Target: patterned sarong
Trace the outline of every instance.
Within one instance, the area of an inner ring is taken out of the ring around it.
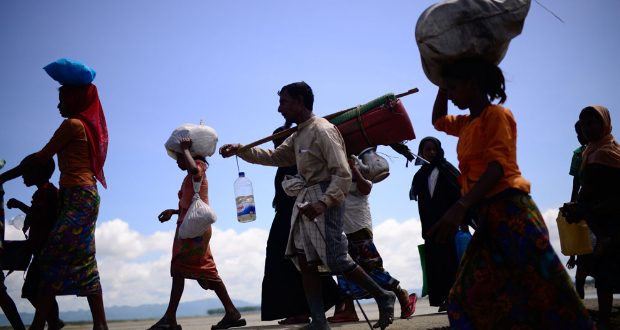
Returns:
[[[59,216],[46,244],[41,251],[39,262],[41,273],[40,292],[49,295],[74,295],[83,296],[102,293],[95,255],[95,226],[98,214],[100,200],[96,185],[61,188],[59,192]]]
[[[576,292],[572,282],[549,242],[548,232],[539,210],[528,194],[517,193],[483,204],[477,208],[480,223],[465,252],[457,275],[457,279],[449,294],[449,316],[450,324],[453,329],[593,329],[594,325]]]
[[[198,280],[199,284],[206,290],[210,286],[209,282],[222,282],[217,270],[210,248],[210,241],[212,234],[212,229],[211,225],[206,232],[201,236],[188,239],[183,239],[179,238],[178,234],[181,223],[178,223],[173,246],[173,254],[171,264],[171,276],[179,276],[185,278]]]
[[[402,290],[399,286],[400,282],[389,274],[383,267],[382,259],[375,246],[372,237],[372,232],[366,228],[346,236],[349,240],[348,248],[349,254],[352,258],[368,275],[373,281],[386,290],[398,293]],[[353,297],[357,299],[367,299],[372,297],[369,293],[349,280],[350,290],[346,282],[342,275],[338,275],[338,284],[342,298]]]
[[[299,270],[300,269],[297,258],[297,254],[304,254],[309,265],[318,266],[319,272],[333,274],[350,272],[358,266],[347,253],[347,239],[343,232],[344,223],[342,206],[331,206],[320,216],[316,219],[316,223],[299,214],[299,206],[304,203],[317,203],[329,185],[329,182],[323,182],[307,187],[303,187],[303,178],[296,176],[296,189],[291,189],[291,179],[288,175],[283,182],[283,189],[291,196],[297,196],[291,220],[291,226],[286,253],[286,257],[291,259]]]

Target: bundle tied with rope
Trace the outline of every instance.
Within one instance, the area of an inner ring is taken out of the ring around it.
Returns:
[[[413,159],[407,147],[401,142],[415,139],[415,134],[409,117],[399,98],[408,95],[418,92],[417,87],[404,93],[396,95],[392,93],[386,94],[371,101],[324,117],[338,128],[345,142],[347,154],[357,154],[370,147],[375,147],[379,145],[389,145],[409,159]],[[297,127],[293,127],[239,148],[236,153],[241,152],[263,143],[289,135],[297,131]]]

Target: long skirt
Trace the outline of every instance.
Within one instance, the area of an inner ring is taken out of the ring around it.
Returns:
[[[466,250],[457,275],[457,279],[449,294],[449,317],[451,328],[458,329],[593,329],[594,325],[574,288],[573,284],[549,241],[548,232],[539,210],[528,194],[517,193],[484,203],[477,208],[480,224]]]
[[[188,239],[181,239],[178,235],[179,229],[182,222],[178,222],[173,245],[173,253],[171,263],[171,276],[179,276],[185,278],[198,280],[198,282],[205,290],[210,288],[209,282],[223,282],[218,274],[217,268],[210,249],[210,239],[212,235],[212,227],[210,226],[206,232],[201,236]]]
[[[61,188],[59,192],[59,216],[46,244],[42,249],[39,261],[41,272],[40,293],[48,295],[74,295],[83,296],[102,293],[95,255],[95,226],[98,214],[100,199],[96,185]]]
[[[402,291],[399,281],[391,276],[383,267],[383,261],[372,239],[372,232],[368,229],[363,229],[354,233],[347,235],[348,241],[348,250],[351,257],[368,275],[373,281],[387,291],[398,293]],[[338,285],[343,298],[353,297],[357,299],[367,299],[372,297],[368,292],[354,283],[349,281],[347,286],[347,282],[342,275],[338,275]]]
[[[425,261],[428,293],[430,306],[442,306],[448,299],[449,292],[455,281],[459,265],[459,261],[457,255],[455,241],[451,240],[445,243],[436,242],[433,238],[426,238],[424,245]]]

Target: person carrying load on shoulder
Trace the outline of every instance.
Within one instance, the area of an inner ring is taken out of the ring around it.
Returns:
[[[289,195],[297,193],[297,201],[291,220],[292,225],[288,241],[287,256],[293,260],[302,274],[304,289],[311,311],[312,322],[301,329],[329,329],[325,316],[319,277],[320,272],[343,273],[347,278],[370,293],[377,302],[380,316],[375,327],[384,329],[393,322],[393,310],[396,297],[393,293],[382,289],[355,263],[347,253],[347,241],[343,231],[343,215],[342,204],[349,189],[351,178],[342,136],[335,126],[325,119],[316,117],[312,112],[314,96],[310,87],[304,81],[284,86],[279,92],[280,102],[278,109],[285,119],[298,125],[298,130],[273,151],[256,148],[237,153],[242,144],[225,144],[220,149],[220,153],[224,158],[236,155],[249,162],[264,165],[281,167],[297,165],[300,176],[291,180],[285,189]]]

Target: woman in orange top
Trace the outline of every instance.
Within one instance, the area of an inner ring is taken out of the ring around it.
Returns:
[[[594,325],[573,287],[571,280],[549,242],[548,232],[539,210],[529,195],[531,184],[521,176],[516,160],[516,123],[510,110],[490,102],[497,98],[501,104],[506,100],[504,78],[500,69],[494,64],[478,59],[464,59],[445,67],[442,73],[445,85],[437,94],[432,118],[435,129],[459,137],[457,151],[461,175],[459,179],[463,195],[429,231],[429,235],[436,234],[439,242],[453,238],[467,210],[472,209],[477,215],[478,227],[463,256],[456,281],[449,294],[449,316],[451,327],[458,329],[504,329],[513,327],[567,329],[592,329]],[[470,109],[470,115],[447,116],[448,99],[461,110]]]
[[[108,137],[106,121],[95,85],[89,84],[81,86],[73,86],[65,85],[59,88],[59,101],[58,108],[61,116],[66,118],[43,149],[37,153],[35,157],[25,159],[20,166],[4,173],[4,177],[0,177],[0,183],[19,176],[31,168],[36,168],[36,162],[45,163],[56,154],[60,171],[58,219],[46,243],[41,249],[39,262],[41,277],[36,313],[30,329],[44,329],[47,316],[57,295],[69,295],[86,296],[92,313],[94,329],[107,329],[102,292],[95,254],[95,230],[100,200],[97,188],[97,180],[106,188],[103,166],[107,155]]]

